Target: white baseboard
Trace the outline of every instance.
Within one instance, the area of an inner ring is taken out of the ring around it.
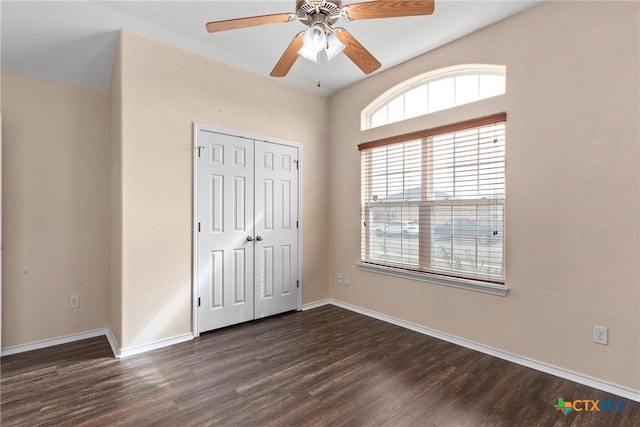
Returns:
[[[194,339],[194,337],[192,333],[185,334],[144,344],[123,348],[118,349],[117,353],[114,353],[117,358],[123,358],[153,350],[172,345],[187,341]]]
[[[616,395],[635,401],[640,403],[640,391],[541,362],[465,339],[428,328],[371,310],[333,299],[325,299],[301,306],[304,311],[330,304],[433,337],[527,367]],[[2,348],[0,354],[6,356],[105,335],[116,358],[122,358],[191,340],[195,337],[190,333],[149,343],[121,349],[115,337],[108,327],[89,331]]]
[[[640,390],[637,390],[592,377],[531,359],[465,339],[431,329],[367,309],[337,300],[329,300],[327,303],[352,311],[408,329],[477,351],[524,366],[549,374],[635,401],[640,403]]]
[[[23,344],[2,348],[1,352],[2,356],[6,356],[53,346],[64,344],[95,337],[106,335],[110,332],[108,328],[102,328],[100,329],[92,330],[53,338],[41,340]]]
[[[333,302],[329,299],[323,299],[325,300],[321,300],[306,304],[302,305],[302,311],[305,311],[316,308],[326,305],[330,304]]]
[[[126,348],[120,348],[119,343],[109,328],[102,328],[94,330],[47,339],[24,344],[7,347],[1,350],[1,355],[6,356],[20,353],[73,342],[100,336],[105,336],[115,357],[122,358],[187,341],[194,339],[191,333],[165,339],[141,345],[134,346]]]
[[[118,357],[118,355],[120,352],[120,347],[118,342],[115,336],[111,330],[107,328],[107,331],[105,335],[111,348],[114,357]]]

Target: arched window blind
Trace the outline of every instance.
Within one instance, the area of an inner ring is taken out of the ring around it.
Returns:
[[[505,162],[505,134],[506,112],[490,116],[359,145],[361,156],[362,188],[361,263],[370,264],[452,277],[476,280],[504,285]]]

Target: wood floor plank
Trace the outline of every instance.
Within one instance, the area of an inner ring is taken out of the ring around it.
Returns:
[[[625,399],[627,410],[620,412],[572,412],[565,416],[553,407],[558,398],[621,400],[609,394],[332,306],[326,306],[303,312],[289,313],[204,334],[195,340],[119,360],[114,358],[104,337],[3,357],[1,361],[0,422],[1,426],[212,426],[216,425],[255,426],[640,426],[640,404]]]

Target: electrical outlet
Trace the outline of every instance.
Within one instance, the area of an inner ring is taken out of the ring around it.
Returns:
[[[337,276],[337,282],[338,284],[342,284],[343,282],[343,277],[342,273],[338,273]]]
[[[608,341],[608,328],[603,326],[594,325],[593,328],[593,341],[600,344],[607,345]]]
[[[69,296],[69,308],[72,309],[79,308],[80,300],[79,296],[77,295],[73,295]]]
[[[344,277],[344,283],[345,285],[349,285],[350,283],[350,276],[349,274],[345,274]]]

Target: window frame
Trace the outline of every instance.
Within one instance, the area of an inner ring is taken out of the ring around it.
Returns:
[[[483,278],[473,278],[471,273],[463,277],[424,270],[418,261],[418,267],[413,268],[408,264],[381,261],[377,262],[370,258],[370,235],[372,231],[365,226],[361,230],[361,259],[357,266],[364,271],[378,273],[441,285],[470,290],[501,296],[506,296],[508,292],[506,281],[504,242],[502,256],[503,279],[499,281]],[[365,156],[372,154],[371,149],[419,140],[423,148],[428,150],[429,138],[441,135],[479,128],[493,124],[506,123],[506,113],[500,113],[419,131],[363,143],[357,146],[361,153],[362,165],[366,160]],[[431,200],[421,196],[419,200],[391,201],[385,202],[384,207],[398,207],[407,208],[414,205],[420,212],[419,219],[421,230],[430,229],[430,208],[442,203],[436,199]],[[362,173],[361,192],[361,218],[363,222],[367,222],[370,212],[375,208],[372,203],[364,201],[364,194],[368,194],[368,189],[372,181],[367,176],[371,171],[365,169]],[[483,204],[500,205],[504,214],[505,195],[501,198],[489,199],[469,199],[449,200],[441,202],[452,206],[457,204],[479,206]],[[428,232],[419,234],[419,253],[428,253],[431,258],[431,236]],[[479,235],[475,235],[476,242]],[[423,238],[426,234],[429,238]]]
[[[478,64],[465,64],[451,67],[446,67],[420,75],[399,84],[384,93],[378,97],[362,110],[361,117],[361,130],[368,130],[413,118],[422,116],[491,98],[506,93],[506,66],[500,65]],[[478,76],[478,99],[464,102],[456,103],[455,80],[453,90],[453,105],[447,107],[430,110],[428,106],[429,92],[429,86],[433,84],[447,79],[473,75]],[[389,120],[387,110],[387,120],[383,123],[373,125],[374,116],[385,107],[389,110],[389,105],[410,92],[421,87],[425,87],[427,92],[427,99],[425,99],[426,111],[420,114],[406,115],[406,103],[403,98],[403,112],[400,119]],[[488,96],[482,97],[480,95],[482,88],[480,80],[482,76],[490,75],[503,77],[505,88],[503,92]]]

